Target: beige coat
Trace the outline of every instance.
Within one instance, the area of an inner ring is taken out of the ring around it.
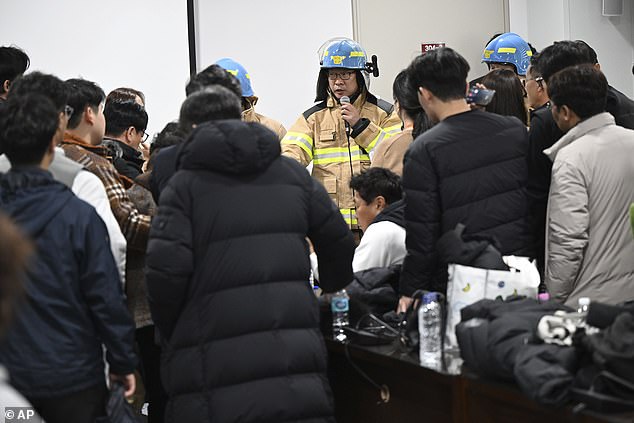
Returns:
[[[609,113],[601,113],[579,123],[550,148],[543,151],[554,161],[548,207],[546,235],[546,258],[545,281],[552,298],[576,308],[579,297],[589,296],[593,301],[613,304],[634,299],[634,240],[631,236],[628,217],[628,207],[634,200],[634,131],[617,126]]]
[[[373,154],[371,167],[379,167],[386,168],[402,177],[403,169],[403,159],[407,150],[413,141],[412,129],[406,129],[399,134],[381,143],[375,150]]]
[[[286,130],[283,125],[279,122],[273,119],[255,112],[254,105],[255,107],[255,102],[253,102],[252,107],[242,112],[242,120],[246,122],[255,122],[260,123],[270,129],[277,134],[280,141],[285,136]]]
[[[332,95],[324,102],[318,104],[299,117],[282,140],[282,154],[293,158],[305,166],[313,162],[312,176],[321,182],[352,229],[357,229],[358,227],[352,191],[349,185],[352,173],[356,174],[370,167],[370,153],[385,140],[400,132],[401,121],[390,104],[364,92],[355,101],[353,105],[360,111],[360,116],[369,120],[369,125],[354,138],[350,137],[349,146],[340,106]]]

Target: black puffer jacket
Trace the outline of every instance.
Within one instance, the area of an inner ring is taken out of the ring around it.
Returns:
[[[178,170],[162,193],[158,214],[153,221],[147,256],[147,282],[153,319],[163,338],[162,380],[170,398],[166,413],[168,422],[244,422],[333,421],[333,405],[326,373],[326,350],[320,333],[317,302],[309,283],[310,264],[306,236],[310,238],[318,255],[322,287],[326,292],[340,289],[352,279],[351,263],[354,245],[351,233],[323,187],[314,181],[301,165],[280,155],[280,144],[275,134],[259,124],[236,121],[218,121],[199,126],[184,145],[178,159]]]
[[[576,355],[573,347],[565,347],[540,343],[535,334],[539,320],[545,315],[551,315],[558,310],[571,311],[568,307],[553,301],[542,304],[533,299],[516,297],[506,301],[485,299],[465,307],[461,311],[462,321],[455,328],[462,358],[469,369],[485,377],[511,381],[515,380],[527,396],[543,404],[554,405],[563,405],[569,398],[569,391],[577,365]]]
[[[436,251],[436,242],[442,234],[455,228],[459,222],[466,226],[465,234],[494,236],[499,243],[502,254],[530,255],[526,199],[528,134],[526,128],[518,119],[480,111],[471,111],[450,116],[417,138],[406,153],[404,161],[403,184],[405,195],[405,216],[407,235],[407,255],[404,261],[400,284],[400,294],[410,296],[418,289],[445,291],[447,282],[446,267],[439,263]]]

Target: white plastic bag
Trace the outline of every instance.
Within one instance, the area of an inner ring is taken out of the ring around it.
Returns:
[[[505,298],[512,295],[520,295],[536,299],[540,282],[539,273],[534,263],[528,257],[508,256],[503,256],[504,261],[512,269],[508,271],[483,269],[455,264],[449,264],[448,269],[447,302],[447,316],[445,342],[445,349],[457,349],[457,341],[455,333],[455,327],[461,320],[460,310],[464,307],[470,305],[482,299],[493,299],[500,297]]]

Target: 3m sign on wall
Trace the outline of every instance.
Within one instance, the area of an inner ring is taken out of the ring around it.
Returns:
[[[447,45],[443,42],[439,43],[422,43],[421,46],[421,50],[422,54],[428,53],[426,52],[439,48],[444,47]]]

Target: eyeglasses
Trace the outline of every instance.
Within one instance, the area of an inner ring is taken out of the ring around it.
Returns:
[[[148,141],[146,140],[149,138],[149,134],[145,131],[143,131],[142,142]]]
[[[528,82],[529,81],[533,80],[534,81],[539,85],[541,86],[541,84],[544,80],[544,78],[540,76],[539,77],[533,78],[527,78],[523,80],[523,82],[524,88]]]
[[[65,105],[63,111],[67,118],[68,120],[71,117],[74,111],[73,107],[69,106],[70,105]]]
[[[349,80],[351,76],[351,75],[355,73],[354,71],[350,71],[346,72],[329,72],[328,74],[328,78],[333,81],[338,79],[343,80]]]

